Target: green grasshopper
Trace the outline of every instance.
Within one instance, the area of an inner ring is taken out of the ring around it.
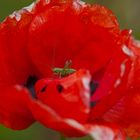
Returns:
[[[73,61],[70,60],[66,61],[66,62],[64,66],[64,68],[57,68],[57,67],[52,69],[53,73],[58,76],[63,77],[67,76],[75,72],[76,72],[76,70],[71,68],[72,62]]]

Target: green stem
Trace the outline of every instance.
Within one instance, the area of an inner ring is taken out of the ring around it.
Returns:
[[[60,136],[60,140],[66,140],[66,139],[61,133]]]

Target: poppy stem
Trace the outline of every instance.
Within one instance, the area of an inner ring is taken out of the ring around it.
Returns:
[[[66,139],[61,133],[60,136],[60,140],[66,140]]]

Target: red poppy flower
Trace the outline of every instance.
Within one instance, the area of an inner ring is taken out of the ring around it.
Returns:
[[[140,135],[139,129],[140,115],[136,112],[140,109],[139,92],[139,72],[140,60],[139,49],[140,43],[133,39],[130,31],[126,30],[121,31],[115,16],[112,12],[103,6],[86,4],[80,1],[51,1],[41,0],[28,7],[21,10],[10,15],[4,22],[0,24],[0,63],[1,67],[0,74],[0,86],[1,90],[0,99],[0,123],[10,128],[18,130],[24,129],[32,124],[36,120],[45,126],[51,128],[60,132],[67,136],[83,136],[89,133],[94,139],[114,140],[125,139],[124,131],[128,136],[137,137]],[[52,69],[55,67],[61,68],[67,60],[72,60],[74,69],[78,71],[73,74],[63,78],[54,78]],[[35,82],[36,84],[34,89]]]

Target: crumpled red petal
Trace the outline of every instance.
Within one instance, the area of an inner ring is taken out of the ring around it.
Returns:
[[[110,139],[111,140],[124,139],[124,135],[118,127],[113,127],[109,124],[106,125],[101,123],[102,124],[93,124],[87,120],[81,112],[86,113],[85,115],[89,116],[89,112],[85,111],[88,109],[87,107],[87,103],[89,103],[89,98],[85,97],[90,95],[83,95],[86,94],[90,94],[89,88],[90,78],[89,73],[84,70],[80,70],[75,73],[65,78],[54,80],[53,81],[44,79],[38,82],[36,86],[37,93],[38,99],[33,101],[31,101],[30,106],[31,109],[34,117],[43,124],[47,127],[54,129],[61,132],[62,133],[67,136],[71,137],[75,136],[75,132],[77,137],[82,136],[89,134],[91,137],[99,140],[102,139],[106,140]],[[57,85],[61,84],[63,86],[63,90],[60,94],[57,90]],[[79,90],[71,90],[71,86],[76,87],[74,86],[78,86]],[[86,109],[84,109],[77,110],[76,107],[81,108],[82,106]],[[78,99],[79,103],[76,103],[77,105],[75,105],[76,98]],[[54,97],[58,99],[54,103]],[[87,102],[86,104],[86,108],[83,105],[85,104],[85,100]],[[77,97],[77,93],[81,93],[78,96],[80,99],[78,98]],[[84,104],[81,103],[80,102],[81,99],[84,99],[82,101]],[[41,84],[44,86],[42,87],[41,88]],[[56,84],[56,81],[60,81],[58,82]],[[43,88],[43,92],[42,93],[42,88]],[[81,107],[78,106],[80,104]],[[82,91],[78,91],[81,90],[82,88]],[[67,102],[64,101],[66,100]],[[70,115],[73,114],[72,116]],[[80,120],[78,119],[81,118]]]
[[[0,73],[0,77],[2,81],[1,83],[0,81],[0,86],[7,85],[21,84],[25,83],[29,74],[33,72],[32,66],[30,62],[30,60],[27,54],[27,42],[28,38],[27,37],[29,25],[31,21],[32,17],[32,14],[25,10],[21,10],[19,13],[15,13],[7,18],[6,18],[4,22],[0,24],[0,44],[1,48],[0,55],[0,62],[1,68]],[[5,74],[2,73],[5,72]]]
[[[53,67],[63,67],[64,63],[68,60],[73,60],[73,67],[77,69],[84,68],[90,69],[91,73],[93,73],[102,67],[106,65],[113,55],[114,50],[116,45],[116,38],[119,33],[118,24],[116,19],[112,12],[104,7],[98,5],[88,6],[77,1],[70,4],[62,3],[58,6],[54,6],[58,3],[50,4],[45,4],[50,6],[37,14],[33,20],[30,27],[29,36],[29,52],[33,62],[36,66],[39,71],[45,76],[51,75]],[[99,15],[95,23],[94,16]],[[105,22],[101,22],[103,18]],[[86,35],[83,39],[83,37],[86,33]],[[45,41],[43,40],[45,35]],[[63,55],[62,52],[66,52]]]
[[[2,94],[0,94],[0,100],[1,98],[0,105],[0,123],[5,125],[6,127],[11,128],[15,130],[19,130],[24,129],[28,127],[35,121],[27,104],[28,102],[31,98],[29,94],[28,90],[18,85],[13,85],[15,86],[7,87],[3,87],[3,89],[1,89]]]
[[[128,58],[123,58],[125,59],[121,61],[116,58],[117,59],[112,60],[112,61],[109,65],[100,83],[100,85],[98,89],[97,89],[95,93],[92,97],[92,101],[97,102],[96,106],[92,108],[93,112],[92,110],[93,115],[92,113],[93,118],[97,118],[101,115],[103,115],[102,113],[106,112],[106,110],[107,110],[115,104],[118,100],[124,96],[126,90],[128,78],[128,76],[131,66],[131,60]],[[103,91],[105,92],[102,92]]]
[[[139,59],[139,54],[140,48],[139,50],[140,43],[132,38],[131,38],[127,48],[127,46],[125,46],[125,52],[130,55],[130,58],[132,62],[131,66],[127,67],[128,70],[129,68],[128,74],[125,74],[125,78],[121,81],[128,86],[123,90],[122,89],[122,88],[119,90],[114,89],[118,92],[113,92],[113,94],[116,93],[116,95],[112,95],[112,97],[110,96],[99,103],[99,106],[98,103],[92,111],[93,113],[91,118],[93,119],[98,114],[100,114],[101,119],[102,119],[109,122],[114,122],[118,124],[123,128],[126,130],[127,135],[131,137],[132,138],[138,138],[140,135],[140,115],[138,112],[138,111],[140,108],[140,97],[139,82],[140,84],[139,77]],[[106,109],[102,109],[102,106],[106,106],[106,108],[108,107],[111,102],[114,102],[115,103],[110,106],[111,107],[102,113],[104,114],[96,113],[99,109],[102,110]],[[117,102],[112,101],[115,97],[115,99]],[[123,85],[124,86],[122,83],[121,86]],[[119,98],[116,97],[119,96]],[[111,101],[109,99],[110,97]],[[100,116],[96,117],[99,118],[99,117]]]
[[[32,111],[35,118],[36,119],[44,125],[48,127],[56,130],[63,133],[65,135],[70,137],[77,136],[75,137],[83,136],[88,134],[93,138],[96,140],[125,140],[125,135],[116,127],[117,128],[112,127],[109,125],[89,124],[81,124],[75,120],[74,120],[70,118],[63,118],[58,115],[54,110],[46,105],[43,104],[39,101],[33,101],[30,105]],[[76,136],[75,134],[76,132]]]
[[[40,90],[40,91],[37,96],[38,100],[42,101],[43,103],[52,108],[62,117],[68,117],[82,123],[86,122],[90,111],[90,90],[89,86],[91,78],[91,76],[87,70],[80,70],[75,73],[67,77],[60,79],[53,80],[48,83],[48,81],[41,80],[41,81],[37,82],[36,88],[38,89],[38,84],[40,87],[40,82],[44,85],[43,86]],[[45,84],[46,82],[46,86]]]

